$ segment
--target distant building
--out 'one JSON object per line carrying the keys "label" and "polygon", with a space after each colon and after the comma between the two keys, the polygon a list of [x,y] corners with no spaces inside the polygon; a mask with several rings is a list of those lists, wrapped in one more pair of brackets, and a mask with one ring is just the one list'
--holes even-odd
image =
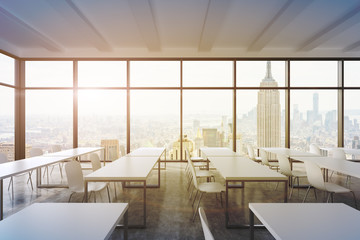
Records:
{"label": "distant building", "polygon": [[[261,89],[258,93],[257,116],[257,145],[260,147],[280,147],[281,141],[281,119],[280,96],[279,91],[275,89]],[[271,63],[269,60],[267,63],[266,75],[260,84],[260,87],[274,87],[274,88],[278,87],[277,82],[273,78],[271,72]]]}
{"label": "distant building", "polygon": [[[182,150],[183,148],[182,157],[183,159],[181,160],[185,160],[185,151],[187,148],[190,153],[192,153],[194,149],[194,142],[187,138],[187,135],[184,135],[182,141]],[[170,154],[171,161],[172,160],[180,160],[181,146],[180,141],[180,139],[179,139],[173,143],[173,146],[172,151]]]}
{"label": "distant building", "polygon": [[204,146],[209,147],[217,147],[218,136],[218,132],[216,128],[204,128],[203,130],[202,128],[203,136]]}
{"label": "distant building", "polygon": [[[9,161],[11,161],[15,160],[15,148],[13,143],[0,143],[0,152],[5,154],[7,157]],[[32,147],[28,145],[26,145],[26,158],[30,157],[30,150]]]}

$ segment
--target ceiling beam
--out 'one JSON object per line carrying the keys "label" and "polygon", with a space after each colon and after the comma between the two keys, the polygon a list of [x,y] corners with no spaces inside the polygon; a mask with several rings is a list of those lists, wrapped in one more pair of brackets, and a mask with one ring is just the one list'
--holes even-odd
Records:
{"label": "ceiling beam", "polygon": [[360,51],[360,40],[358,41],[357,41],[344,48],[343,47],[343,52]]}
{"label": "ceiling beam", "polygon": [[111,46],[100,32],[91,22],[80,9],[72,0],[66,0],[66,2],[71,8],[82,20],[92,31],[95,35],[96,35],[97,39],[95,39],[95,47],[100,51],[111,51],[113,50]]}
{"label": "ceiling beam", "polygon": [[248,48],[247,51],[260,51],[277,35],[282,31],[285,26],[286,26],[310,4],[314,1],[312,0],[300,0],[302,1],[294,0],[287,0],[281,8],[260,33]]}
{"label": "ceiling beam", "polygon": [[56,52],[60,52],[64,51],[64,48],[56,42],[29,24],[24,21],[13,13],[6,9],[2,7],[0,7],[0,13],[2,14],[22,27],[28,31],[37,38],[40,39],[41,45],[42,45],[47,49],[50,51]]}
{"label": "ceiling beam", "polygon": [[309,39],[302,44],[298,50],[299,51],[309,51],[317,47],[331,38],[334,37],[352,26],[359,23],[360,21],[360,5],[359,5],[354,8],[353,8],[345,14],[317,33]]}
{"label": "ceiling beam", "polygon": [[134,17],[137,23],[139,31],[142,35],[146,45],[149,51],[161,51],[161,46],[157,27],[155,21],[153,12],[149,0],[128,0],[131,9]]}
{"label": "ceiling beam", "polygon": [[230,4],[230,0],[215,1],[217,0],[209,0],[202,30],[199,43],[198,50],[201,51],[211,51],[211,50],[220,30]]}

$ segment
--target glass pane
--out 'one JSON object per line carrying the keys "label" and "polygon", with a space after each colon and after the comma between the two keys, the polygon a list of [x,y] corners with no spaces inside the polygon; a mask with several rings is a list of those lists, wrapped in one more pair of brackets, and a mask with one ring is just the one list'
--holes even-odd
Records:
{"label": "glass pane", "polygon": [[199,156],[199,148],[204,146],[213,147],[227,147],[232,149],[232,108],[233,92],[230,90],[187,90],[183,92],[183,130],[185,142],[183,146],[188,148],[190,152],[193,156]]}
{"label": "glass pane", "polygon": [[127,69],[125,61],[78,61],[78,86],[81,87],[126,87],[126,78],[127,80],[126,69]]}
{"label": "glass pane", "polygon": [[[344,146],[345,148],[349,148],[360,149],[360,143],[359,139],[360,133],[359,125],[360,121],[360,108],[359,106],[358,101],[360,94],[360,90],[345,90],[344,93]],[[351,156],[353,157],[357,159],[359,158],[355,156]]]}
{"label": "glass pane", "polygon": [[15,132],[14,125],[14,89],[12,88],[4,87],[0,86],[0,143],[0,152],[6,154],[9,160],[14,160],[14,130]]}
{"label": "glass pane", "polygon": [[141,147],[165,147],[167,155],[166,160],[180,160],[179,155],[175,155],[179,149],[180,121],[180,90],[132,90],[130,95],[131,111],[130,117],[131,121],[130,137],[131,147],[130,145],[131,151]]}
{"label": "glass pane", "polygon": [[130,86],[135,87],[180,87],[180,61],[131,61],[130,64]]}
{"label": "glass pane", "polygon": [[360,85],[360,61],[345,61],[344,64],[344,86],[347,87],[359,87]]}
{"label": "glass pane", "polygon": [[[86,147],[101,146],[101,142],[112,142],[106,140],[114,140],[118,152],[112,153],[115,156],[119,156],[125,154],[126,148],[126,90],[79,90],[78,95],[78,145],[82,147]],[[109,159],[114,160],[114,158],[110,158]]]}
{"label": "glass pane", "polygon": [[29,154],[28,150],[32,147],[40,148],[45,152],[51,152],[51,147],[54,145],[61,145],[61,149],[68,149],[73,147],[73,94],[72,90],[26,90],[26,130],[27,158]]}
{"label": "glass pane", "polygon": [[291,123],[290,136],[290,142],[291,148],[308,151],[310,143],[314,143],[322,147],[337,147],[337,90],[299,90],[295,91],[291,91],[291,101],[290,119]]}
{"label": "glass pane", "polygon": [[186,87],[229,87],[233,86],[233,61],[183,61],[183,86]]}
{"label": "glass pane", "polygon": [[338,85],[337,81],[338,73],[338,61],[290,61],[290,83],[292,87],[337,87]]}
{"label": "glass pane", "polygon": [[15,81],[15,60],[12,58],[0,53],[0,82],[13,85],[15,84],[14,79]]}
{"label": "glass pane", "polygon": [[285,86],[285,61],[272,61],[268,63],[267,61],[236,61],[236,65],[237,87],[258,87],[262,81],[267,80],[273,79],[277,82],[277,86],[281,87]]}
{"label": "glass pane", "polygon": [[26,85],[28,87],[73,87],[73,61],[26,61],[25,73]]}
{"label": "glass pane", "polygon": [[236,137],[237,144],[236,148],[237,152],[247,154],[247,145],[251,145],[255,150],[255,147],[285,147],[285,97],[284,90],[238,90],[236,98],[237,102],[236,106],[237,110],[237,133]]}

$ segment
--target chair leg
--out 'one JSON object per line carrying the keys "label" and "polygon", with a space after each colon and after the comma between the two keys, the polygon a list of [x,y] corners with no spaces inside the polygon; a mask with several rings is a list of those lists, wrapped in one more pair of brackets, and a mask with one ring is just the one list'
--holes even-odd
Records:
{"label": "chair leg", "polygon": [[222,192],[220,192],[220,196],[221,206],[223,209],[223,203],[222,196]]}
{"label": "chair leg", "polygon": [[305,202],[307,197],[310,190],[311,186],[309,186],[304,197],[303,202],[304,204]]}
{"label": "chair leg", "polygon": [[197,190],[193,200],[192,207],[193,207],[198,193],[200,191]]}
{"label": "chair leg", "polygon": [[351,192],[352,193],[354,200],[356,210],[357,208],[357,203],[355,194],[352,190]]}
{"label": "chair leg", "polygon": [[332,192],[331,194],[329,191],[328,195],[326,203],[327,202],[328,203],[331,197]]}
{"label": "chair leg", "polygon": [[13,179],[13,177],[11,177],[9,182],[8,189],[9,190],[12,185]]}
{"label": "chair leg", "polygon": [[197,206],[194,212],[194,214],[192,220],[193,222],[195,218],[198,211],[201,199],[203,195],[203,192],[201,192]]}
{"label": "chair leg", "polygon": [[70,203],[71,198],[75,192],[73,192],[72,194],[71,192],[69,199],[68,198],[68,203]]}
{"label": "chair leg", "polygon": [[317,201],[317,195],[315,187],[314,189],[313,187],[315,198]]}
{"label": "chair leg", "polygon": [[[294,185],[293,187],[293,181],[290,182],[292,182],[289,195],[289,199],[291,199],[292,194],[293,190]],[[292,176],[291,179],[293,180]]]}
{"label": "chair leg", "polygon": [[109,190],[109,186],[107,186],[107,191],[109,203],[111,203],[110,195]]}
{"label": "chair leg", "polygon": [[32,172],[33,171],[29,172],[29,176],[28,181],[30,181],[32,191],[33,189],[32,176]]}

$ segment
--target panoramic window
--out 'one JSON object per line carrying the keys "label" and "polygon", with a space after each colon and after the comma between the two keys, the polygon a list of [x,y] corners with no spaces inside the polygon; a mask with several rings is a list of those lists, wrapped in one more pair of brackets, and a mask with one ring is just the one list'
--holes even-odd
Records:
{"label": "panoramic window", "polygon": [[345,61],[344,64],[344,86],[347,87],[360,87],[360,61]]}
{"label": "panoramic window", "polygon": [[290,86],[293,87],[338,87],[338,61],[290,61]]}
{"label": "panoramic window", "polygon": [[126,87],[126,69],[127,69],[125,61],[78,61],[78,86],[81,87]]}
{"label": "panoramic window", "polygon": [[0,152],[5,154],[9,160],[14,160],[14,130],[15,132],[14,123],[14,88],[0,86]]}
{"label": "panoramic window", "polygon": [[14,80],[16,79],[14,78],[15,72],[15,60],[12,58],[0,53],[0,82],[7,84],[13,85],[15,84]]}
{"label": "panoramic window", "polygon": [[114,89],[110,90],[78,90],[78,143],[79,147],[92,147],[99,146],[108,140],[115,140],[119,152],[115,153],[118,156],[126,154],[126,90],[117,90]]}
{"label": "panoramic window", "polygon": [[180,61],[130,61],[130,75],[131,79],[130,84],[131,87],[180,87]]}
{"label": "panoramic window", "polygon": [[232,108],[233,90],[184,90],[183,93],[183,143],[184,148],[187,147],[190,153],[194,156],[199,156],[200,148],[205,146],[210,147],[227,147],[232,149],[232,134],[233,129],[232,125],[233,119]]}
{"label": "panoramic window", "polygon": [[344,147],[347,148],[356,149],[360,149],[360,143],[359,139],[360,135],[360,130],[359,126],[360,122],[360,112],[359,101],[358,101],[360,94],[360,90],[345,90],[344,93]]}
{"label": "panoramic window", "polygon": [[25,70],[26,87],[73,87],[73,61],[26,61]]}
{"label": "panoramic window", "polygon": [[[261,82],[267,81],[267,79],[273,79],[277,82],[277,87],[285,87],[285,61],[236,61],[236,79],[237,87],[260,87]],[[263,87],[275,87],[270,84],[269,86],[263,84]],[[268,70],[268,62],[270,65]]]}
{"label": "panoramic window", "polygon": [[166,147],[166,160],[180,160],[180,156],[177,153],[180,147],[179,143],[180,131],[180,95],[178,90],[131,90],[130,95],[131,96],[130,103],[131,108],[130,117],[131,121],[130,126],[131,137],[130,135],[131,151],[132,151],[140,147]]}
{"label": "panoramic window", "polygon": [[233,87],[233,61],[183,61],[183,87]]}
{"label": "panoramic window", "polygon": [[42,149],[44,153],[51,152],[53,145],[60,145],[62,150],[63,149],[73,148],[73,94],[72,90],[26,90],[26,134],[27,156],[28,158],[28,150],[33,147],[40,148]]}
{"label": "panoramic window", "polygon": [[290,116],[291,125],[290,126],[290,142],[291,148],[308,151],[310,143],[315,143],[321,147],[331,148],[333,147],[337,147],[337,126],[338,122],[337,117],[337,90],[292,90],[290,95],[291,99]]}

